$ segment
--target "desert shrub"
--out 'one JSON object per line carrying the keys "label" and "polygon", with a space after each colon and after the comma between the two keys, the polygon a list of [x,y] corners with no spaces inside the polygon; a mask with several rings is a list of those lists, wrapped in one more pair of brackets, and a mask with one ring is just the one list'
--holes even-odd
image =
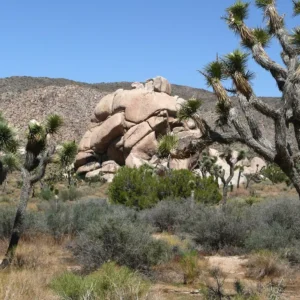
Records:
{"label": "desert shrub", "polygon": [[158,200],[157,196],[156,189],[158,182],[157,177],[152,175],[152,170],[145,166],[138,168],[133,168],[125,167],[121,168],[115,176],[110,186],[108,191],[110,200],[114,203],[121,204],[131,207],[146,208],[153,206]]}
{"label": "desert shrub", "polygon": [[2,207],[0,211],[0,239],[4,239],[9,237],[12,229],[12,227],[14,220],[15,212],[16,212],[15,208],[9,207]]}
{"label": "desert shrub", "polygon": [[250,256],[246,265],[248,269],[247,274],[250,278],[261,279],[265,277],[279,277],[285,274],[288,268],[288,262],[280,258],[279,255],[266,250],[250,255]]}
{"label": "desert shrub", "polygon": [[121,267],[117,266],[114,262],[110,262],[105,264],[97,271],[88,276],[88,286],[93,286],[93,293],[96,299],[108,299],[112,300],[127,299],[144,299],[141,297],[145,296],[149,289],[149,284],[140,277],[136,272],[132,272],[129,268],[125,267]]}
{"label": "desert shrub", "polygon": [[48,201],[53,199],[55,195],[53,190],[49,187],[47,186],[45,187],[40,190],[39,197],[43,200],[44,200]]}
{"label": "desert shrub", "polygon": [[145,221],[152,225],[156,229],[161,232],[165,231],[172,232],[190,216],[191,212],[191,201],[185,200],[163,200],[157,204],[157,205],[150,209],[145,210],[140,213],[140,217]]}
{"label": "desert shrub", "polygon": [[269,164],[261,170],[261,174],[266,178],[270,180],[273,184],[285,182],[288,183],[289,181],[288,177],[285,174],[280,168],[279,166],[273,163],[271,165],[271,163]]}
{"label": "desert shrub", "polygon": [[278,200],[266,201],[253,206],[250,212],[255,220],[255,225],[249,234],[246,240],[246,246],[248,250],[259,250],[263,249],[276,250],[281,248],[285,248],[289,245],[293,245],[296,241],[300,240],[300,216],[298,212],[300,211],[300,204],[298,199],[280,199]]}
{"label": "desert shrub", "polygon": [[222,198],[222,196],[217,185],[217,184],[213,178],[214,177],[210,177],[204,178],[196,177],[196,182],[195,180],[196,185],[195,190],[195,200],[198,202],[208,204],[216,204],[220,202]]}
{"label": "desert shrub", "polygon": [[133,221],[126,214],[114,213],[107,214],[90,224],[88,228],[82,232],[74,242],[72,246],[72,250],[74,254],[86,269],[90,270],[94,270],[100,267],[104,263],[112,260],[120,265],[124,265],[134,269],[147,269],[152,265],[158,264],[168,258],[169,254],[169,248],[164,241],[156,240],[151,236],[149,228],[141,222]]}
{"label": "desert shrub", "polygon": [[45,212],[45,216],[48,232],[57,240],[61,239],[64,235],[69,234],[72,232],[72,210],[71,206],[65,204],[59,201],[52,201],[54,202],[50,202],[48,207]]}
{"label": "desert shrub", "polygon": [[119,170],[109,188],[109,197],[112,202],[142,209],[153,207],[158,201],[169,198],[187,198],[191,196],[193,189],[194,191],[195,201],[214,204],[219,202],[221,198],[217,185],[212,178],[202,178],[195,176],[190,170],[171,170],[163,177],[157,176],[153,170],[147,166],[143,166],[139,168],[132,168],[124,167]]}
{"label": "desert shrub", "polygon": [[196,178],[192,172],[188,170],[171,170],[163,177],[158,178],[157,196],[160,200],[168,198],[187,198],[191,196],[191,191],[192,191],[191,187],[190,182],[194,181],[195,183]]}
{"label": "desert shrub", "polygon": [[63,201],[74,201],[78,199],[82,196],[81,192],[74,186],[72,186],[67,189],[60,191],[59,196],[59,198]]}
{"label": "desert shrub", "polygon": [[181,257],[179,262],[184,275],[184,284],[193,283],[199,275],[200,274],[199,261],[198,263],[199,258],[198,253],[197,251],[193,251],[185,253],[181,256]]}
{"label": "desert shrub", "polygon": [[141,299],[145,296],[149,289],[149,284],[145,281],[136,273],[125,267],[118,267],[115,263],[111,262],[105,264],[97,271],[85,277],[78,276],[71,273],[66,273],[54,279],[51,284],[52,289],[63,299],[81,300],[84,299],[104,299],[117,300],[122,299],[126,300],[135,299]]}
{"label": "desert shrub", "polygon": [[189,234],[190,234],[192,239],[203,247],[208,250],[219,250],[226,247],[243,248],[246,237],[253,224],[248,217],[248,210],[246,205],[240,205],[229,203],[224,207],[210,207],[199,205],[195,207],[191,216],[185,221],[180,230]]}
{"label": "desert shrub", "polygon": [[70,299],[75,300],[79,300],[83,299],[84,294],[86,291],[86,286],[85,288],[83,278],[70,272],[68,272],[61,275],[53,280],[52,281],[50,285],[53,290],[61,297],[61,299],[69,300]]}

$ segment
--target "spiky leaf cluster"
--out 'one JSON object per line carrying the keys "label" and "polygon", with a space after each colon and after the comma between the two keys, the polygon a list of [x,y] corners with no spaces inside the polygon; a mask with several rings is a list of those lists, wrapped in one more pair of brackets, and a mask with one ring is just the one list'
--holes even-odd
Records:
{"label": "spiky leaf cluster", "polygon": [[218,113],[218,118],[216,121],[216,125],[218,126],[222,126],[228,124],[229,113],[230,111],[231,105],[232,104],[227,101],[225,101],[219,100],[216,105],[216,108],[215,108],[217,115]]}
{"label": "spiky leaf cluster", "polygon": [[293,2],[294,6],[293,11],[294,9],[294,14],[295,16],[300,14],[300,0],[294,0]]}
{"label": "spiky leaf cluster", "polygon": [[240,161],[246,158],[246,152],[244,150],[240,150],[237,157],[237,161]]}
{"label": "spiky leaf cluster", "polygon": [[181,107],[177,113],[177,116],[180,121],[188,119],[193,117],[197,112],[201,106],[202,102],[200,100],[193,98],[184,102],[181,106]]}
{"label": "spiky leaf cluster", "polygon": [[0,150],[5,151],[13,152],[13,153],[17,151],[18,145],[18,143],[15,132],[14,131],[3,119],[1,122],[0,120]]}
{"label": "spiky leaf cluster", "polygon": [[11,171],[18,170],[20,167],[20,158],[17,154],[13,153],[9,152],[11,153],[6,153],[1,159],[3,166],[8,172],[13,172]]}
{"label": "spiky leaf cluster", "polygon": [[45,129],[48,135],[49,134],[56,134],[60,128],[63,124],[63,120],[59,115],[53,114],[49,116],[48,115],[46,122]]}
{"label": "spiky leaf cluster", "polygon": [[256,0],[255,3],[257,7],[261,9],[265,9],[268,5],[274,4],[274,0]]}
{"label": "spiky leaf cluster", "polygon": [[247,69],[247,65],[249,54],[241,51],[237,48],[236,50],[224,56],[223,63],[224,61],[225,71],[229,77],[230,76],[237,72],[243,75],[246,80],[250,80],[254,78],[254,73],[248,71]]}
{"label": "spiky leaf cluster", "polygon": [[160,157],[168,157],[171,153],[171,151],[175,149],[178,142],[178,139],[176,135],[168,133],[168,134],[165,135],[160,137],[158,140],[158,152]]}
{"label": "spiky leaf cluster", "polygon": [[242,40],[241,45],[242,43],[242,46],[248,49],[250,49],[256,44],[260,43],[263,48],[268,47],[271,41],[272,37],[267,29],[261,28],[256,28],[252,31],[254,38],[254,40],[253,41],[248,39],[246,40]]}
{"label": "spiky leaf cluster", "polygon": [[249,11],[249,7],[250,3],[248,2],[244,2],[240,0],[237,0],[234,4],[226,9],[227,15],[228,13],[228,18],[232,24],[239,25],[241,25],[242,24],[244,20],[248,18]]}
{"label": "spiky leaf cluster", "polygon": [[224,73],[224,64],[220,61],[216,60],[208,64],[204,67],[203,72],[200,71],[201,73],[205,75],[206,81],[208,87],[212,87],[213,83],[216,81],[221,81],[226,78],[225,74]]}
{"label": "spiky leaf cluster", "polygon": [[59,158],[60,164],[62,167],[66,167],[70,165],[74,162],[78,149],[77,145],[75,141],[70,141],[72,142],[66,142],[63,144],[61,149],[59,153]]}
{"label": "spiky leaf cluster", "polygon": [[295,29],[294,27],[293,34],[291,36],[291,43],[296,46],[299,47],[300,47],[300,27],[296,27]]}

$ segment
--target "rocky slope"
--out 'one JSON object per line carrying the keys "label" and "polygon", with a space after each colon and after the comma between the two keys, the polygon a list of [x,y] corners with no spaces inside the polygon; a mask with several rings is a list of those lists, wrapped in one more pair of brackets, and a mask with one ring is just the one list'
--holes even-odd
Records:
{"label": "rocky slope", "polygon": [[[60,137],[61,140],[74,140],[79,141],[84,133],[93,114],[93,111],[96,105],[102,97],[120,88],[127,89],[131,88],[131,82],[100,83],[98,84],[90,84],[63,79],[40,78],[28,77],[11,77],[9,78],[0,79],[0,110],[11,124],[21,131],[25,130],[27,122],[32,119],[43,120],[45,116],[51,113],[58,113],[64,117],[65,124]],[[207,116],[212,124],[214,118],[214,112],[215,98],[213,94],[206,90],[177,85],[172,84],[172,95],[177,95],[183,98],[187,99],[191,97],[196,97],[203,100],[202,112]],[[267,102],[276,104],[280,100],[275,98],[265,98]],[[271,135],[272,129],[268,122],[264,122],[266,125],[266,129]]]}

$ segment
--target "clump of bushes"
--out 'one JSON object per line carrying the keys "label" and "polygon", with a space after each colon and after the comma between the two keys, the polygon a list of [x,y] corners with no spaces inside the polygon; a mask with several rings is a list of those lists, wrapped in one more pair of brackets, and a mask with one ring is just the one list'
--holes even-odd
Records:
{"label": "clump of bushes", "polygon": [[119,170],[109,188],[109,198],[113,203],[122,204],[131,207],[142,209],[153,207],[158,202],[167,198],[190,198],[193,191],[195,201],[212,204],[218,203],[222,198],[217,185],[213,178],[201,178],[194,175],[190,170],[169,170],[165,176],[161,177],[156,175],[155,171],[148,166],[143,166],[139,168],[132,168],[124,167]]}
{"label": "clump of bushes", "polygon": [[278,199],[276,200],[269,200],[248,204],[243,201],[229,202],[225,207],[215,206],[208,206],[201,204],[196,204],[191,208],[191,203],[187,200],[177,201],[166,200],[162,201],[155,206],[140,213],[144,220],[160,231],[167,231],[183,235],[187,235],[205,251],[211,252],[222,251],[228,254],[237,254],[266,249],[272,251],[276,251],[280,249],[290,261],[300,261],[300,255],[296,250],[300,242],[300,203],[298,199]]}
{"label": "clump of bushes", "polygon": [[142,297],[146,295],[149,289],[149,284],[145,281],[136,273],[125,267],[119,267],[113,262],[105,264],[97,271],[85,277],[78,276],[72,273],[66,273],[54,279],[51,284],[52,289],[63,299],[71,299],[75,300],[88,299],[108,299],[112,300],[127,299],[142,299]]}
{"label": "clump of bushes", "polygon": [[98,268],[103,264],[109,261],[114,261],[120,265],[124,265],[133,269],[148,270],[150,266],[155,265],[166,260],[170,257],[170,249],[165,242],[152,238],[150,229],[146,225],[138,221],[133,221],[127,214],[123,215],[119,212],[104,215],[100,218],[89,225],[79,236],[73,244],[71,249],[86,270],[94,270]]}

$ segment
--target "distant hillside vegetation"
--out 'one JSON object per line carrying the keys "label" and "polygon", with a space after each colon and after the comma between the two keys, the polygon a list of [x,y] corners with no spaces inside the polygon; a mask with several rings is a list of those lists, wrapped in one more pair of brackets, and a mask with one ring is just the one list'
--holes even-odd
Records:
{"label": "distant hillside vegetation", "polygon": [[[84,133],[93,114],[93,111],[96,105],[101,99],[105,95],[121,88],[126,89],[131,89],[131,82],[120,82],[91,84],[73,81],[61,78],[56,79],[41,77],[24,77],[12,77],[0,79],[0,109],[10,123],[20,130],[24,130],[29,120],[33,119],[42,120],[50,113],[58,113],[63,116],[65,123],[60,139],[63,140],[74,140],[79,141],[81,137]],[[213,124],[215,118],[214,109],[216,99],[213,93],[206,90],[172,84],[172,94],[187,99],[194,97],[202,99],[203,103],[201,110],[209,120],[209,123]],[[261,121],[266,126],[266,130],[271,136],[273,131],[269,121],[261,117]],[[281,101],[277,98],[264,98],[265,101],[275,106]]]}

